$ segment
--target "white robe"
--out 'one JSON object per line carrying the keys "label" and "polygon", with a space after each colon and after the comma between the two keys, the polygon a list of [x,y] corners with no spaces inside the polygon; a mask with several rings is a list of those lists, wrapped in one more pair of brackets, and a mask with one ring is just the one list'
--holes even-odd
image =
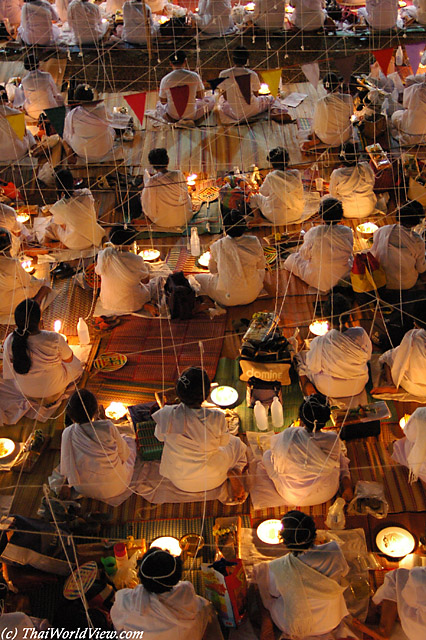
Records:
{"label": "white robe", "polygon": [[[175,121],[184,120],[197,120],[207,113],[213,106],[215,100],[203,98],[197,98],[197,93],[204,94],[204,86],[201,78],[199,74],[188,69],[183,68],[179,68],[172,71],[162,78],[159,88],[159,98],[168,101],[163,104],[160,101],[157,105],[157,111],[161,117],[166,114]],[[182,113],[179,113],[174,101],[171,89],[188,86],[188,98],[186,106]]]}
{"label": "white robe", "polygon": [[331,175],[330,179],[329,192],[331,196],[341,201],[343,206],[344,217],[349,218],[364,218],[372,214],[375,210],[377,199],[374,193],[375,176],[373,170],[367,162],[359,162],[356,166],[350,167],[342,167],[334,170]]}
{"label": "white robe", "polygon": [[219,487],[227,478],[228,471],[232,468],[241,472],[246,463],[246,445],[237,437],[229,434],[224,413],[216,409],[201,408],[192,409],[182,404],[167,405],[152,415],[156,423],[155,437],[164,444],[160,467],[160,474],[169,479],[180,491],[191,492],[205,491]]}
{"label": "white robe", "polygon": [[404,438],[395,441],[393,449],[392,458],[400,464],[408,467],[410,471],[409,479],[412,483],[419,478],[426,483],[426,407],[419,407],[412,414],[404,428]]}
{"label": "white robe", "polygon": [[287,505],[308,506],[321,504],[333,498],[339,489],[339,482],[345,477],[350,477],[348,466],[349,461],[343,453],[341,442],[337,434],[330,432],[323,432],[309,433],[305,427],[289,427],[271,438],[271,448],[263,454],[263,463],[268,475],[273,482],[277,491]]}
{"label": "white robe", "polygon": [[[226,79],[219,85],[220,91],[226,92],[226,100],[223,95],[219,104],[220,109],[226,117],[234,121],[239,121],[248,119],[257,115],[267,110],[271,105],[274,100],[272,96],[259,96],[253,95],[260,90],[261,85],[259,78],[256,72],[250,69],[243,67],[235,67],[221,71],[218,77]],[[250,103],[247,103],[235,79],[235,76],[246,75],[250,74],[250,88],[251,90]]]}
{"label": "white robe", "polygon": [[[99,246],[105,233],[101,226],[97,222],[97,217],[93,197],[89,189],[75,190],[70,198],[62,198],[49,208],[53,216],[53,222],[59,226],[55,229],[55,233],[62,243],[69,249],[81,250]],[[58,225],[66,225],[64,229]]]}
{"label": "white robe", "polygon": [[104,309],[121,313],[131,313],[141,309],[145,303],[149,301],[151,296],[149,287],[142,284],[141,280],[149,277],[149,270],[142,257],[129,252],[120,252],[110,246],[98,253],[97,264],[95,270],[97,274],[101,276],[101,286],[100,299]]}
{"label": "white robe", "polygon": [[376,605],[381,603],[384,600],[389,600],[397,603],[397,608],[402,628],[409,640],[420,640],[424,638],[426,626],[426,567],[416,567],[409,570],[402,567],[386,573],[383,585],[380,586],[373,597],[373,601]]}
{"label": "white robe", "polygon": [[366,0],[366,5],[364,11],[359,15],[365,15],[368,24],[375,30],[388,30],[396,27],[398,15],[398,0]]}
{"label": "white robe", "polygon": [[153,36],[156,32],[153,22],[151,9],[148,4],[145,3],[146,13],[146,19],[143,8],[143,2],[138,1],[128,0],[123,4],[123,23],[122,40],[135,44],[145,44],[147,41],[147,32],[146,27],[148,23],[151,34]]}
{"label": "white robe", "polygon": [[234,24],[231,13],[232,7],[230,0],[199,0],[198,7],[198,14],[193,15],[197,23],[200,31],[212,35],[222,36],[234,28]]}
{"label": "white robe", "polygon": [[125,128],[126,124],[123,118],[115,117],[121,114],[110,114],[103,103],[92,104],[88,103],[83,106],[79,106],[71,110],[65,118],[64,131],[63,137],[77,155],[91,162],[101,161],[113,151],[114,145],[115,133],[114,128]]}
{"label": "white robe", "polygon": [[284,267],[313,287],[321,291],[327,292],[335,286],[341,278],[348,278],[353,260],[353,234],[350,228],[340,225],[323,225],[310,228],[305,235],[303,245],[299,251],[290,255],[284,262]]}
{"label": "white robe", "polygon": [[9,313],[12,319],[15,308],[18,304],[27,298],[34,297],[44,283],[44,281],[36,279],[23,269],[19,260],[0,254],[0,314],[4,315]]}
{"label": "white robe", "polygon": [[[70,382],[77,380],[83,371],[81,363],[75,356],[63,337],[59,333],[43,330],[38,334],[30,335],[28,339],[29,350],[32,363],[29,372],[25,374],[17,374],[13,368],[12,359],[12,343],[13,333],[8,336],[4,344],[4,362],[3,379],[8,380],[14,380],[15,386],[23,396],[40,399],[63,393]],[[63,362],[71,356],[74,356],[70,362]]]}
{"label": "white robe", "polygon": [[0,203],[0,227],[9,231],[11,238],[11,246],[10,253],[12,257],[18,256],[21,244],[21,235],[29,235],[24,225],[18,221],[16,217],[17,215],[16,210],[9,206],[3,203]]}
{"label": "white robe", "polygon": [[343,332],[333,329],[323,336],[316,337],[312,340],[309,351],[306,352],[305,364],[301,373],[305,373],[321,394],[334,398],[351,396],[360,394],[368,381],[369,375],[367,364],[371,357],[372,349],[372,343],[365,330],[361,327],[352,327]]}
{"label": "white robe", "polygon": [[102,19],[99,7],[91,2],[80,0],[73,0],[68,7],[68,23],[74,34],[76,43],[80,45],[97,43],[103,38],[109,26],[108,22],[102,22]]}
{"label": "white robe", "polygon": [[419,274],[426,272],[425,247],[423,239],[417,233],[398,224],[382,226],[374,233],[371,252],[379,261],[386,274],[386,288],[395,290],[412,288],[416,284]]}
{"label": "white robe", "polygon": [[352,127],[350,118],[353,113],[353,103],[352,98],[349,94],[330,93],[316,101],[313,123],[313,130],[317,137],[325,144],[332,147],[340,146],[350,138],[352,134]]}
{"label": "white robe", "polygon": [[345,587],[340,585],[341,578],[348,573],[349,567],[338,544],[334,541],[321,545],[316,545],[297,556],[291,553],[270,562],[255,566],[255,579],[258,585],[263,604],[270,611],[273,621],[288,637],[306,640],[311,637],[320,638],[337,627],[348,612],[343,595]]}
{"label": "white robe", "polygon": [[0,0],[0,20],[4,21],[5,19],[9,20],[10,25],[15,26],[19,25],[21,20],[21,13],[23,2],[23,0]]}
{"label": "white robe", "polygon": [[426,397],[426,380],[425,376],[426,364],[426,330],[422,329],[413,329],[406,333],[400,345],[393,349],[386,351],[380,358],[380,363],[388,364],[391,370],[391,374],[393,382],[396,387],[400,387],[412,395],[420,397]]}
{"label": "white robe", "polygon": [[405,145],[426,144],[426,82],[419,84],[413,84],[405,88],[403,95],[403,104],[404,110],[399,110],[393,113],[392,118],[392,123],[398,131],[398,138],[401,144]]}
{"label": "white robe", "polygon": [[283,225],[293,223],[299,221],[304,209],[304,197],[303,186],[299,170],[272,170],[266,177],[261,187],[258,194],[253,195],[251,199],[251,206],[257,206],[265,218],[276,225]]}
{"label": "white robe", "polygon": [[132,478],[136,456],[136,446],[133,440],[123,438],[118,429],[110,420],[97,420],[92,423],[76,424],[66,427],[62,434],[61,447],[60,472],[68,481],[69,485],[84,496],[98,500],[107,500],[117,497],[128,488]]}
{"label": "white robe", "polygon": [[195,278],[201,286],[201,293],[207,295],[222,305],[231,306],[249,304],[257,298],[262,290],[265,273],[265,259],[263,250],[257,237],[248,235],[244,235],[237,238],[226,236],[215,241],[210,248],[210,260],[209,264],[210,274],[197,274]]}
{"label": "white robe", "polygon": [[12,163],[23,158],[28,152],[28,150],[36,143],[33,136],[27,129],[22,140],[18,136],[9,123],[7,116],[17,115],[23,113],[18,110],[4,104],[0,104],[0,164]]}
{"label": "white robe", "polygon": [[59,19],[54,8],[47,0],[34,0],[36,1],[24,3],[22,8],[21,17],[21,23],[18,29],[18,33],[25,44],[34,45],[34,44],[48,46],[54,45],[59,35],[59,29],[51,22]]}
{"label": "white robe", "polygon": [[278,31],[283,29],[284,25],[285,0],[255,0],[255,8],[250,17],[254,24],[261,29],[269,31]]}
{"label": "white robe", "polygon": [[115,601],[111,611],[111,617],[114,627],[118,632],[125,631],[143,631],[143,640],[202,640],[210,615],[210,607],[208,601],[201,597],[196,595],[192,583],[185,581],[180,582],[168,592],[159,595],[148,592],[141,584],[132,589],[123,589],[118,591],[115,596]]}
{"label": "white robe", "polygon": [[152,176],[145,172],[144,185],[141,195],[141,203],[144,214],[155,224],[161,227],[169,227],[184,226],[193,217],[192,202],[189,195],[186,180],[184,175],[180,170],[175,171],[159,172]]}
{"label": "white robe", "polygon": [[326,14],[323,8],[323,0],[291,0],[290,4],[296,9],[291,16],[291,22],[299,29],[303,31],[312,31],[320,29],[324,25]]}
{"label": "white robe", "polygon": [[21,85],[21,91],[17,90],[14,101],[14,106],[19,107],[23,106],[27,114],[34,119],[38,119],[39,115],[46,109],[58,107],[64,104],[63,98],[58,91],[57,87],[50,73],[37,69],[28,73],[23,79]]}

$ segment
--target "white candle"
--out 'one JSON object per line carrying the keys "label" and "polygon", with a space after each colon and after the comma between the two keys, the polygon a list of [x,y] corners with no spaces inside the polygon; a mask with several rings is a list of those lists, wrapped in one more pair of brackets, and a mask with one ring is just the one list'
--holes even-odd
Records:
{"label": "white candle", "polygon": [[105,410],[105,415],[109,418],[113,420],[118,420],[124,417],[127,412],[127,407],[123,403],[117,402],[111,402]]}

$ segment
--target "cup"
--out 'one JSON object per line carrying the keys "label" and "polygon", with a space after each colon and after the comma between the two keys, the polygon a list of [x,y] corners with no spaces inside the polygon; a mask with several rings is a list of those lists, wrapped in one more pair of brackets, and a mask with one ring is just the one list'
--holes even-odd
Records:
{"label": "cup", "polygon": [[114,576],[117,571],[117,565],[116,558],[113,556],[109,556],[107,557],[102,557],[101,560],[104,569],[106,574],[109,576]]}

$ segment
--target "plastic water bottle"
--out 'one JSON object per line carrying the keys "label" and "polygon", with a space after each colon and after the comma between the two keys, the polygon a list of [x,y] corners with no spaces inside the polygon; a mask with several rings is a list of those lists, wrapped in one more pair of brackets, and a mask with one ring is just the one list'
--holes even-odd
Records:
{"label": "plastic water bottle", "polygon": [[398,66],[402,66],[404,60],[403,51],[401,46],[398,46],[395,57],[395,64]]}
{"label": "plastic water bottle", "polygon": [[191,238],[190,243],[191,255],[195,257],[199,256],[201,252],[200,241],[197,228],[192,226],[191,231]]}
{"label": "plastic water bottle", "polygon": [[328,511],[326,521],[326,525],[331,529],[345,529],[345,516],[344,512],[345,500],[339,496],[331,506]]}
{"label": "plastic water bottle", "polygon": [[283,408],[279,399],[276,395],[273,399],[271,407],[271,414],[273,426],[278,429],[283,426]]}
{"label": "plastic water bottle", "polygon": [[84,319],[81,316],[78,321],[77,328],[78,336],[80,345],[85,345],[90,344],[90,336],[88,326]]}
{"label": "plastic water bottle", "polygon": [[263,404],[259,400],[255,402],[254,410],[254,414],[257,426],[259,430],[264,431],[268,429],[268,423],[267,412]]}

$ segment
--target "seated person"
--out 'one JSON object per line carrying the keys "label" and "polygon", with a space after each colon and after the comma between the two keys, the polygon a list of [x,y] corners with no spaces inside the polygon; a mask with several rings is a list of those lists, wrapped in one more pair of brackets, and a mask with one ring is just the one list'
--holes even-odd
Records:
{"label": "seated person", "polygon": [[364,218],[372,214],[375,210],[377,199],[373,190],[375,182],[375,174],[368,162],[358,161],[359,156],[355,145],[351,142],[346,142],[340,155],[342,162],[342,166],[336,169],[331,173],[329,189],[330,195],[342,202],[343,210],[343,214],[345,218]]}
{"label": "seated person", "polygon": [[244,234],[247,229],[245,219],[243,214],[235,210],[228,214],[226,236],[218,239],[210,247],[209,273],[198,274],[194,277],[201,286],[200,293],[209,297],[223,306],[232,306],[249,304],[255,301],[262,290],[266,264],[263,249],[257,237]]}
{"label": "seated person", "polygon": [[72,0],[68,7],[68,23],[74,35],[75,41],[79,46],[90,44],[95,44],[103,39],[109,27],[108,21],[103,21],[101,15],[98,5],[86,0]]}
{"label": "seated person", "polygon": [[166,148],[157,148],[150,151],[148,155],[148,159],[155,172],[152,176],[145,169],[144,187],[141,193],[141,203],[144,214],[152,223],[165,228],[169,227],[184,226],[193,216],[192,203],[184,174],[179,170],[168,170],[169,159]]}
{"label": "seated person", "polygon": [[324,8],[324,4],[323,0],[290,0],[289,5],[295,9],[293,13],[289,15],[291,23],[298,29],[304,31],[317,31],[323,27],[327,17],[327,14]]}
{"label": "seated person", "polygon": [[155,437],[164,444],[160,467],[160,474],[168,479],[179,489],[187,493],[207,491],[220,487],[229,477],[235,500],[242,501],[247,497],[240,478],[247,462],[246,453],[246,445],[237,437],[229,434],[224,413],[216,408],[212,409],[201,406],[210,393],[210,380],[206,372],[198,367],[191,367],[183,372],[176,384],[176,393],[182,403],[175,405],[166,405],[151,415],[156,424]]}
{"label": "seated person", "polygon": [[203,640],[205,631],[211,619],[216,617],[209,602],[195,593],[193,585],[188,581],[182,581],[182,559],[156,547],[152,547],[143,556],[138,571],[141,584],[131,589],[121,589],[116,592],[114,605],[111,610],[111,619],[117,632],[128,631],[132,632],[143,631],[143,640]]}
{"label": "seated person", "polygon": [[348,502],[353,498],[352,485],[348,465],[349,460],[344,456],[342,443],[337,434],[329,431],[321,431],[330,417],[330,410],[325,397],[320,394],[313,394],[305,399],[299,409],[300,427],[291,426],[271,438],[271,448],[263,454],[263,464],[278,493],[283,499],[284,504],[306,506],[317,505],[332,499],[341,485],[343,498]]}
{"label": "seated person", "polygon": [[[409,640],[419,640],[423,637],[426,626],[426,567],[415,567],[411,569],[399,568],[389,571],[385,574],[384,583],[377,590],[372,600],[376,605],[381,604],[381,619],[379,629],[380,635],[385,638],[393,637],[392,632],[397,616],[398,616],[405,637]],[[397,637],[401,637],[400,632]]]}
{"label": "seated person", "polygon": [[24,67],[30,72],[23,78],[20,86],[15,93],[14,104],[15,107],[23,107],[28,115],[37,120],[42,112],[46,109],[63,106],[64,100],[60,94],[50,73],[39,70],[39,61],[34,55],[30,55],[25,58]]}
{"label": "seated person", "polygon": [[394,291],[399,301],[399,290],[408,290],[415,286],[420,275],[426,272],[425,247],[423,239],[412,229],[421,222],[417,206],[413,203],[407,203],[400,208],[399,216],[400,224],[387,225],[379,228],[373,235],[373,243],[371,252],[378,260],[386,275],[386,288]]}
{"label": "seated person", "polygon": [[220,72],[219,78],[224,78],[223,82],[218,85],[221,95],[219,106],[222,121],[227,123],[244,121],[264,112],[270,110],[272,119],[276,119],[282,123],[292,121],[286,109],[277,105],[273,96],[258,95],[261,84],[257,73],[247,67],[249,60],[249,51],[244,47],[238,46],[232,51],[233,67]]}
{"label": "seated person", "polygon": [[274,32],[283,30],[284,26],[285,6],[285,0],[254,0],[255,7],[253,12],[250,12],[250,19],[256,27],[269,32]]}
{"label": "seated person", "polygon": [[14,310],[17,305],[27,298],[31,297],[36,299],[40,304],[52,289],[44,285],[44,280],[39,280],[24,270],[19,260],[10,256],[12,244],[11,237],[8,231],[4,228],[0,228],[0,314],[12,316]]}
{"label": "seated person", "polygon": [[394,442],[392,456],[393,459],[400,464],[409,468],[409,482],[416,482],[419,478],[426,483],[426,407],[419,407],[411,415],[404,428],[404,437]]}
{"label": "seated person", "polygon": [[122,436],[119,430],[110,420],[106,419],[103,408],[99,407],[95,396],[85,388],[74,392],[67,403],[67,415],[74,422],[65,428],[62,434],[59,473],[64,477],[64,481],[79,494],[97,500],[108,501],[118,497],[128,489],[133,473],[136,456],[136,442],[130,437]]}
{"label": "seated person", "polygon": [[302,146],[302,150],[308,150],[318,145],[324,145],[332,147],[337,147],[342,145],[351,138],[352,132],[351,118],[354,110],[352,97],[348,94],[342,93],[340,82],[336,74],[332,73],[327,73],[323,80],[323,85],[326,90],[327,95],[319,99],[316,103],[314,112],[313,127],[313,133],[310,134],[309,138]]}
{"label": "seated person", "polygon": [[371,358],[372,350],[372,344],[367,332],[360,326],[350,326],[350,302],[340,294],[334,294],[324,306],[325,315],[331,319],[332,329],[322,336],[317,336],[312,340],[309,351],[300,353],[301,361],[298,371],[301,387],[305,395],[318,392],[332,399],[357,395],[362,392],[369,378],[369,373],[367,364]]}
{"label": "seated person", "polygon": [[342,621],[348,612],[343,594],[345,587],[340,585],[341,580],[350,570],[338,543],[334,541],[319,545],[315,545],[316,529],[314,521],[310,516],[298,511],[290,511],[282,519],[283,528],[279,535],[289,553],[270,562],[264,562],[254,567],[254,579],[257,583],[263,605],[267,611],[262,611],[261,637],[274,637],[272,621],[289,638],[331,637],[342,638],[355,637],[346,630]]}
{"label": "seated person", "polygon": [[358,10],[358,16],[364,17],[368,25],[374,30],[381,31],[385,31],[393,29],[397,26],[398,12],[398,0],[366,0],[366,5]]}
{"label": "seated person", "polygon": [[23,139],[19,137],[8,121],[8,116],[19,115],[23,112],[9,106],[7,94],[5,87],[0,84],[0,163],[5,164],[13,163],[23,158],[35,144],[35,140],[32,134],[26,129]]}
{"label": "seated person", "polygon": [[194,122],[206,116],[212,109],[214,105],[214,96],[206,97],[202,80],[198,73],[189,70],[187,63],[187,57],[185,52],[181,50],[175,52],[170,58],[170,65],[173,70],[162,78],[159,89],[159,101],[156,108],[158,116],[171,123],[179,122],[188,126],[193,126]]}
{"label": "seated person", "polygon": [[8,32],[12,37],[16,38],[17,30],[21,21],[21,12],[22,8],[23,0],[0,0],[0,21],[4,21],[3,22]]}
{"label": "seated person", "polygon": [[147,23],[149,26],[151,37],[155,37],[157,33],[157,29],[153,22],[151,8],[145,1],[145,11],[142,0],[127,0],[122,7],[123,17],[123,28],[121,38],[126,42],[133,44],[147,44]]}
{"label": "seated person", "polygon": [[288,256],[284,263],[284,268],[311,286],[323,292],[327,292],[335,286],[341,278],[349,278],[353,260],[353,233],[351,229],[340,224],[343,217],[343,206],[338,200],[328,197],[323,200],[320,205],[319,213],[323,220],[324,224],[310,228],[304,236],[304,242],[299,251]]}
{"label": "seated person", "polygon": [[271,163],[273,170],[269,172],[259,190],[259,194],[254,194],[250,200],[250,206],[254,209],[254,219],[248,223],[250,227],[261,223],[265,218],[276,225],[285,225],[300,221],[304,208],[304,197],[303,186],[300,171],[296,169],[292,170],[288,168],[289,162],[288,152],[283,147],[276,147],[270,151],[267,160]]}
{"label": "seated person", "polygon": [[18,33],[22,41],[26,45],[36,45],[51,46],[55,44],[59,36],[59,28],[51,23],[58,21],[58,17],[54,8],[47,0],[24,0],[21,15],[21,23],[18,29]]}
{"label": "seated person", "polygon": [[46,235],[59,240],[66,248],[76,250],[84,250],[93,247],[99,247],[105,234],[103,229],[97,222],[97,217],[93,197],[89,189],[74,189],[74,179],[72,173],[67,169],[60,168],[56,171],[55,178],[57,192],[61,199],[49,207],[53,219],[46,231]]}
{"label": "seated person", "polygon": [[64,393],[68,385],[78,379],[83,371],[81,363],[74,355],[63,336],[59,333],[40,329],[41,312],[38,302],[34,299],[27,299],[18,304],[15,310],[15,317],[16,329],[6,339],[4,345],[4,360],[3,379],[8,380],[13,380],[17,389],[28,400],[46,406],[54,404]]}
{"label": "seated person", "polygon": [[26,230],[25,225],[17,220],[17,213],[15,209],[5,204],[0,202],[0,228],[9,232],[11,241],[10,255],[13,257],[17,256],[20,250],[22,237],[29,235],[28,231]]}
{"label": "seated person", "polygon": [[199,0],[197,14],[192,14],[192,17],[201,32],[211,35],[223,36],[228,33],[232,33],[234,29],[234,22],[231,14],[232,10],[231,0]]}
{"label": "seated person", "polygon": [[[94,99],[94,91],[86,85],[81,84],[76,87],[74,98],[76,102],[82,104],[71,109],[65,118],[63,138],[76,155],[90,162],[102,161],[114,154],[115,129],[125,130],[130,126],[131,120],[127,114],[110,113],[103,102]],[[96,8],[98,6],[84,1],[85,3]],[[115,156],[116,158],[122,149],[118,149]]]}
{"label": "seated person", "polygon": [[405,88],[403,94],[403,105],[404,109],[395,111],[392,115],[391,120],[393,126],[396,130],[396,137],[402,145],[426,144],[426,81],[419,83],[417,82]]}

